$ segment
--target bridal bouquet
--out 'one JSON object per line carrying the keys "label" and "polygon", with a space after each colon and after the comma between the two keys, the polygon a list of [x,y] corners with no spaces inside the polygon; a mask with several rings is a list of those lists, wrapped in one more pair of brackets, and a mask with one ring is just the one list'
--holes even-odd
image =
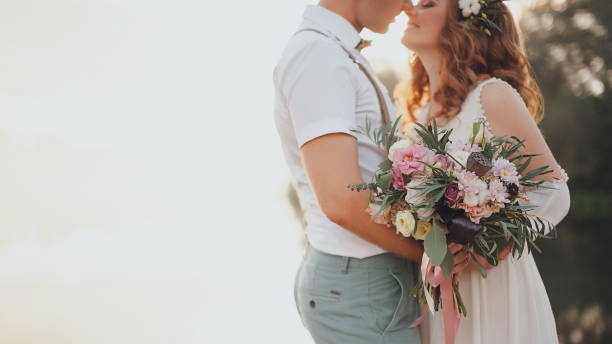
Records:
{"label": "bridal bouquet", "polygon": [[480,256],[492,265],[497,265],[502,252],[509,247],[514,257],[520,257],[525,248],[540,251],[535,240],[554,237],[553,225],[529,212],[534,208],[524,192],[533,187],[551,188],[545,185],[546,179],[534,179],[550,172],[547,165],[527,170],[534,154],[523,154],[524,141],[513,136],[495,137],[489,131],[484,120],[475,121],[470,136],[451,142],[450,137],[453,129],[438,130],[436,122],[427,128],[418,123],[412,136],[399,136],[397,127],[399,118],[392,126],[388,125],[376,130],[367,122],[365,127],[353,131],[366,135],[382,150],[388,153],[388,158],[379,165],[372,182],[348,185],[354,191],[370,190],[370,201],[367,210],[375,222],[395,227],[399,235],[424,241],[425,252],[421,266],[421,279],[412,293],[433,312],[442,306],[444,313],[452,311],[466,316],[467,312],[458,289],[456,276],[450,276],[454,265],[454,256],[447,247],[448,243],[459,243],[478,264],[482,275],[486,278],[486,271],[475,256]]}

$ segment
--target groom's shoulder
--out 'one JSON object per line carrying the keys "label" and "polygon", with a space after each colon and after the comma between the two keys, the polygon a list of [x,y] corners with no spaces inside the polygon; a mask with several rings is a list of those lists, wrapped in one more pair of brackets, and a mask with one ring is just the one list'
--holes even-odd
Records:
{"label": "groom's shoulder", "polygon": [[281,55],[276,64],[275,73],[283,72],[288,69],[293,69],[297,67],[305,67],[311,64],[318,64],[324,61],[329,64],[342,63],[347,59],[346,54],[336,42],[329,38],[319,33],[311,31],[301,31],[291,37],[287,43]]}

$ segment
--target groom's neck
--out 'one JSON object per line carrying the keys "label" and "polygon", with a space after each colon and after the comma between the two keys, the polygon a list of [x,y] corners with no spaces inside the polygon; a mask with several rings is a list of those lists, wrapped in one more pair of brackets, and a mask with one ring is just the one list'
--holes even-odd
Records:
{"label": "groom's neck", "polygon": [[358,32],[362,32],[363,26],[359,22],[357,15],[357,5],[355,1],[339,0],[322,0],[319,2],[319,6],[323,7],[341,16],[351,23]]}

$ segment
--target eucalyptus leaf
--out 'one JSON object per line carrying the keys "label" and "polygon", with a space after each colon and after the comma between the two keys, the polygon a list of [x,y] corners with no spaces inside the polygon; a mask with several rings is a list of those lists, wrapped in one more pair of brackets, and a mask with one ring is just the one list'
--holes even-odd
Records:
{"label": "eucalyptus leaf", "polygon": [[387,171],[388,171],[392,168],[392,164],[393,164],[391,160],[386,159],[385,161],[381,162],[378,166],[379,169],[386,172]]}
{"label": "eucalyptus leaf", "polygon": [[486,278],[487,276],[487,272],[486,270],[480,263],[476,258],[473,253],[470,252],[470,255],[471,257],[476,263],[479,268],[480,271],[483,278]]}
{"label": "eucalyptus leaf", "polygon": [[442,270],[444,273],[445,278],[449,277],[454,267],[454,257],[450,250],[447,250],[445,257],[440,266]]}
{"label": "eucalyptus leaf", "polygon": [[387,190],[390,188],[392,181],[392,174],[388,172],[380,176],[379,180],[379,184],[380,186],[383,190]]}
{"label": "eucalyptus leaf", "polygon": [[427,235],[424,243],[425,251],[429,257],[432,264],[438,266],[441,264],[445,257],[447,250],[447,244],[445,235],[442,229],[438,225],[434,223],[432,228]]}

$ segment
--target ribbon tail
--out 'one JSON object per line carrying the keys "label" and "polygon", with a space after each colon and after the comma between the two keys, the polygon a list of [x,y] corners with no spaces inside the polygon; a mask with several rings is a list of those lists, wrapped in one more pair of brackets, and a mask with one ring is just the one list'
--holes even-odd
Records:
{"label": "ribbon tail", "polygon": [[420,313],[422,314],[407,328],[413,328],[419,326],[423,321],[426,314],[426,310]]}
{"label": "ribbon tail", "polygon": [[440,286],[441,290],[441,297],[443,317],[444,322],[445,344],[454,344],[460,321],[458,314],[454,311],[453,298],[452,277],[450,278],[444,278],[441,282]]}
{"label": "ribbon tail", "polygon": [[427,275],[430,265],[430,260],[426,253],[423,253],[421,265],[421,278],[422,276],[424,294],[426,299],[429,310],[433,315],[435,312],[434,307],[434,303],[433,298],[429,292]]}

